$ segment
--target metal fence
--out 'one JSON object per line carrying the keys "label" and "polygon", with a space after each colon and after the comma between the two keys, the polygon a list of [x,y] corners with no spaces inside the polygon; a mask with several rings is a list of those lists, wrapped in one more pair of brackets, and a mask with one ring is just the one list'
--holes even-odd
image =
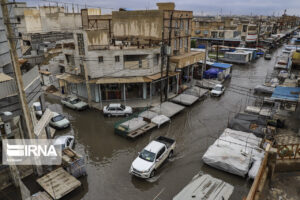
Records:
{"label": "metal fence", "polygon": [[280,145],[277,145],[277,151],[278,159],[282,160],[291,159],[300,159],[300,144],[284,144]]}

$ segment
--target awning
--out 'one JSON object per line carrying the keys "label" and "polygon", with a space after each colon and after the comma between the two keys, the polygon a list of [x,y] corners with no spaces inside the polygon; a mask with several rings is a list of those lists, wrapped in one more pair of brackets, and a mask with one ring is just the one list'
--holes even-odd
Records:
{"label": "awning", "polygon": [[288,101],[299,102],[300,87],[285,87],[277,86],[274,91],[272,95],[271,99],[282,101]]}
{"label": "awning", "polygon": [[90,83],[101,84],[105,84],[122,83],[138,83],[151,82],[151,79],[150,79],[146,77],[126,77],[122,78],[116,77],[111,77],[107,78],[101,78],[89,81],[91,82]]}
{"label": "awning", "polygon": [[80,83],[84,82],[84,79],[81,77],[76,75],[68,74],[65,73],[65,74],[55,76],[57,77],[57,79],[63,80],[70,83]]}
{"label": "awning", "polygon": [[12,80],[13,78],[3,73],[0,73],[0,82],[3,82]]}
{"label": "awning", "polygon": [[[161,73],[157,73],[149,76],[146,77],[152,80],[157,80],[161,78]],[[179,73],[176,72],[169,72],[169,77],[175,76]],[[166,76],[166,72],[164,70],[163,75],[164,78]]]}
{"label": "awning", "polygon": [[171,56],[170,59],[171,65],[173,65],[173,68],[183,68],[196,63],[200,60],[204,60],[205,54],[205,52],[197,51],[191,51],[191,52],[176,56]]}

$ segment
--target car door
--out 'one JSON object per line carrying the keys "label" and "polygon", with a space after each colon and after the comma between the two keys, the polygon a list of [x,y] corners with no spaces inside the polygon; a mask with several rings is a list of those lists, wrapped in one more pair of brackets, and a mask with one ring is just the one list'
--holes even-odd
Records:
{"label": "car door", "polygon": [[116,107],[116,115],[119,115],[117,116],[122,115],[123,115],[123,109],[120,107]]}
{"label": "car door", "polygon": [[166,151],[167,151],[165,146],[162,148],[161,148],[157,154],[156,159],[156,165],[155,167],[156,169],[159,168],[164,161],[165,159]]}
{"label": "car door", "polygon": [[110,114],[112,115],[116,115],[116,111],[115,107],[111,107],[108,109]]}

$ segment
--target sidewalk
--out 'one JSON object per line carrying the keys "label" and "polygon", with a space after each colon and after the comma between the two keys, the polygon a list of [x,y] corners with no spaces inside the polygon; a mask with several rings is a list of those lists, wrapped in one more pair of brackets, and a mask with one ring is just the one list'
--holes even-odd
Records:
{"label": "sidewalk", "polygon": [[[108,105],[112,103],[121,103],[125,105],[129,106],[133,108],[142,108],[159,105],[160,103],[160,96],[154,96],[153,98],[152,96],[151,103],[149,98],[145,100],[143,99],[130,99],[125,101],[123,100],[119,100],[105,101],[101,103],[92,102],[92,107],[94,108],[102,111],[103,107]],[[178,94],[170,93],[168,95],[168,99],[174,98]]]}
{"label": "sidewalk", "polygon": [[[106,101],[102,101],[102,103],[98,102],[92,102],[92,107],[101,111],[102,111],[103,107],[108,105],[112,103],[121,103],[125,105],[129,106],[133,108],[142,108],[159,105],[160,103],[160,96],[154,96],[153,98],[152,96],[151,103],[149,98],[145,100],[143,99],[130,99],[125,101],[123,100],[116,100]],[[45,91],[45,94],[52,96],[57,97],[60,99],[65,97],[68,95],[64,94],[60,94],[62,93],[58,91],[51,93]],[[168,99],[174,98],[174,97],[178,95],[172,92],[168,94]],[[83,100],[87,101],[86,99]]]}

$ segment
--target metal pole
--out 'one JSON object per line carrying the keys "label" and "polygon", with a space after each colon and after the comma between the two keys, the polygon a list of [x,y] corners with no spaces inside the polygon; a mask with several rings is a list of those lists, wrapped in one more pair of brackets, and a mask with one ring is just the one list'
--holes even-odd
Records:
{"label": "metal pole", "polygon": [[[167,58],[167,63],[166,78],[167,76],[166,80],[165,95],[165,99],[166,101],[168,100],[168,96],[169,80],[169,76],[170,60],[170,55],[168,55]],[[173,10],[171,13],[169,25],[169,31],[168,46],[171,47],[171,43],[172,31],[172,24],[173,14]]]}
{"label": "metal pole", "polygon": [[160,89],[160,101],[162,104],[163,100],[163,89],[162,80],[163,74],[164,60],[165,52],[164,37],[164,25],[163,27],[162,35],[162,39],[161,54],[161,75],[160,79],[161,77],[160,86],[161,86]]}

